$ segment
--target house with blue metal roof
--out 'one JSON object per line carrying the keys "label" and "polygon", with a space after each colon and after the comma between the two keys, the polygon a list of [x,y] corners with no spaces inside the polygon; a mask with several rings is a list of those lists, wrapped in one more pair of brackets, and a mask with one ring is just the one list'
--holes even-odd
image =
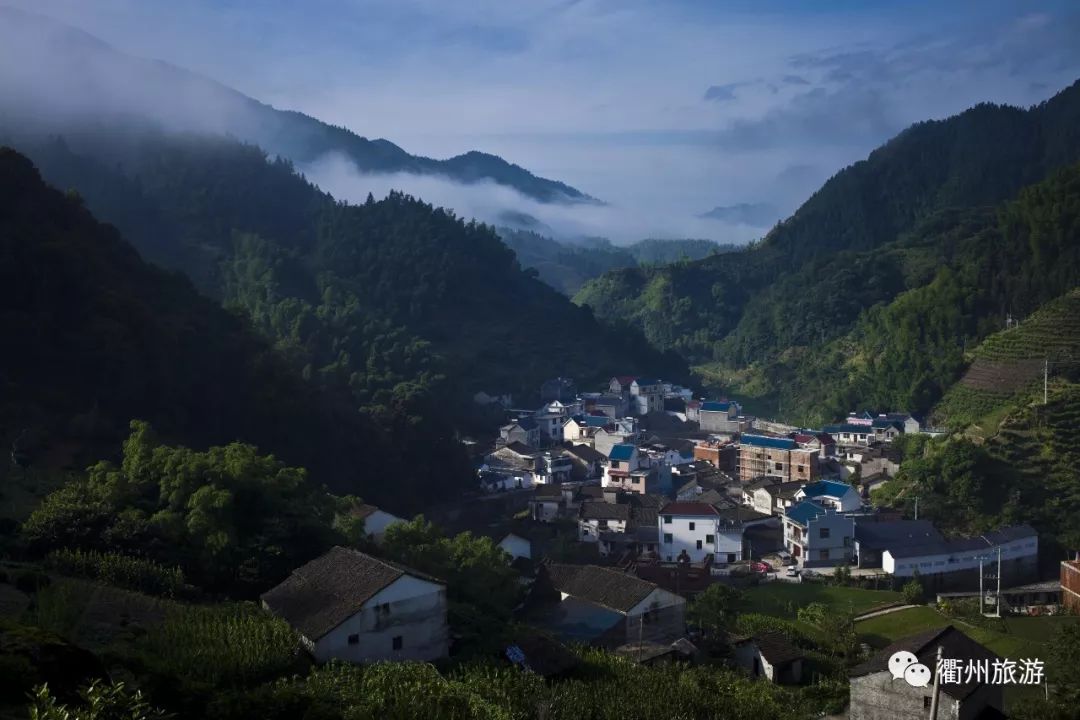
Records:
{"label": "house with blue metal roof", "polygon": [[800,501],[806,499],[810,499],[825,507],[829,507],[840,512],[851,512],[861,509],[862,501],[859,492],[852,486],[846,483],[832,480],[822,480],[805,485],[795,493],[795,500]]}
{"label": "house with blue metal roof", "polygon": [[853,557],[854,535],[854,522],[851,516],[839,513],[834,509],[810,499],[805,499],[786,510],[783,519],[784,544],[787,550],[802,568],[827,567],[850,563]]}

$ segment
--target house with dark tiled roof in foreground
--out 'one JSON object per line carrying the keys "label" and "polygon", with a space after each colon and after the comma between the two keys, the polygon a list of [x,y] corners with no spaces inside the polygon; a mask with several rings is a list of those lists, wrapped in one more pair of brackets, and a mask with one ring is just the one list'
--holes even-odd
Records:
{"label": "house with dark tiled roof in foreground", "polygon": [[[962,671],[959,678],[941,677],[938,718],[952,720],[1003,717],[1003,684],[993,684],[993,661],[1000,659],[992,652],[951,625],[898,640],[849,672],[850,695],[849,720],[923,720],[930,715],[933,686],[915,687],[902,678],[895,679],[888,665],[891,655],[903,651],[913,653],[920,663],[933,670],[936,666],[937,648],[942,647],[942,658],[958,661],[962,669],[973,663],[987,666],[987,673],[981,676]],[[955,678],[961,682],[945,682]]]}
{"label": "house with dark tiled roof in foreground", "polygon": [[447,656],[449,639],[445,584],[430,576],[394,563],[390,563],[350,548],[334,547],[324,555],[294,570],[286,580],[261,596],[263,607],[288,622],[300,635],[302,643],[319,663],[337,659],[360,663],[384,661],[430,661]]}
{"label": "house with dark tiled roof in foreground", "polygon": [[578,642],[611,649],[633,642],[671,643],[685,635],[685,598],[666,590],[655,584],[617,570],[593,565],[575,565],[551,563],[541,566],[528,601],[527,622],[548,631],[565,642]]}

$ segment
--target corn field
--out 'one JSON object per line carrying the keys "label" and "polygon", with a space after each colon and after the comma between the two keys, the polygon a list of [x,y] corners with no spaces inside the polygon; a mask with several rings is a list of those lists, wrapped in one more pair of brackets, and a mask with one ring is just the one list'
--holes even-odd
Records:
{"label": "corn field", "polygon": [[51,552],[46,558],[45,563],[48,568],[62,574],[94,579],[109,585],[163,597],[174,597],[185,588],[184,575],[179,568],[168,568],[146,559],[108,552],[61,549]]}
{"label": "corn field", "polygon": [[151,629],[137,644],[148,667],[160,674],[216,686],[233,686],[254,684],[286,674],[295,667],[300,653],[298,637],[288,624],[247,603],[217,606],[182,606],[170,611],[163,623]]}

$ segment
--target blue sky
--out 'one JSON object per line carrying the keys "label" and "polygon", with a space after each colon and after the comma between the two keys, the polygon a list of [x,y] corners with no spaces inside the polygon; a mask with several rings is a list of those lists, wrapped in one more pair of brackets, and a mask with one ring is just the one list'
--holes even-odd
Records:
{"label": "blue sky", "polygon": [[542,175],[562,180],[626,210],[622,225],[606,232],[615,237],[694,234],[741,241],[761,233],[761,228],[733,228],[694,218],[716,205],[769,202],[788,214],[825,179],[914,121],[944,117],[982,100],[1026,105],[1043,100],[1080,77],[1080,16],[1066,3],[962,2],[717,2],[613,0],[250,0],[5,0],[76,24],[127,52],[159,58],[200,72],[278,107],[300,110],[370,137],[386,137],[414,153],[443,157],[473,149],[497,153]]}

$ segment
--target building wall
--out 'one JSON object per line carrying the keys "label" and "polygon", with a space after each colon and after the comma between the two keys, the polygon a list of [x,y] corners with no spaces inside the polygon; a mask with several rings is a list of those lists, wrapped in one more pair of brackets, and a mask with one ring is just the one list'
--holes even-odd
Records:
{"label": "building wall", "polygon": [[[849,562],[853,554],[854,537],[854,523],[850,517],[830,512],[810,520],[807,528],[803,529],[785,517],[784,522],[784,539],[785,547],[793,556],[797,556],[799,564],[805,567],[827,567]],[[824,527],[828,529],[828,538],[821,537],[821,531]],[[821,550],[828,550],[828,558],[821,558]],[[796,538],[795,528],[800,528],[800,537]],[[793,545],[800,544],[800,549],[797,554]]]}
{"label": "building wall", "polygon": [[531,550],[531,544],[527,539],[514,535],[508,535],[499,543],[499,547],[509,554],[513,558],[522,558],[531,559],[532,555]]}
{"label": "building wall", "polygon": [[[715,555],[717,550],[718,518],[711,516],[700,517],[696,516],[665,515],[661,514],[658,519],[660,538],[660,556],[663,561],[674,562],[684,549],[693,563],[703,562],[708,555]],[[712,543],[707,542],[707,536],[712,535]],[[671,542],[666,542],[666,537],[671,534]],[[665,522],[666,517],[672,518],[670,523]],[[697,541],[701,542],[702,548],[697,547]]]}
{"label": "building wall", "polygon": [[394,523],[404,522],[403,519],[381,510],[377,510],[364,519],[364,532],[375,537],[376,541],[381,540],[387,528]]}
{"label": "building wall", "polygon": [[[849,720],[925,720],[929,715],[929,710],[924,707],[925,699],[932,696],[932,686],[921,688],[911,687],[904,679],[894,680],[889,671],[850,679],[850,697]],[[961,703],[944,692],[940,694],[938,718],[942,720],[972,720],[987,707],[1003,709],[1002,686],[983,685]]]}
{"label": "building wall", "polygon": [[739,446],[738,459],[739,474],[741,482],[748,482],[761,477],[774,477],[786,482],[798,480],[808,482],[818,478],[818,456],[815,450],[798,448],[790,450],[762,447],[744,444]]}
{"label": "building wall", "polygon": [[546,501],[534,500],[530,503],[532,519],[542,522],[551,522],[555,520],[559,517],[560,503],[556,500]]}
{"label": "building wall", "polygon": [[1080,561],[1065,561],[1061,563],[1060,579],[1062,590],[1062,605],[1069,612],[1080,615]]}
{"label": "building wall", "polygon": [[661,643],[669,643],[685,636],[686,632],[685,617],[686,600],[680,596],[660,588],[657,588],[626,614],[626,623],[625,642],[651,641]]}
{"label": "building wall", "polygon": [[[447,656],[449,640],[446,593],[443,586],[410,576],[403,576],[370,599],[360,611],[315,643],[312,652],[318,662],[340,659],[360,663],[383,661],[428,661]],[[393,650],[394,637],[402,637],[401,650]],[[350,644],[348,638],[353,635],[359,635],[358,642]],[[384,605],[388,606],[388,612],[376,608]]]}
{"label": "building wall", "polygon": [[[984,558],[984,562],[997,563],[997,546],[989,546],[984,549],[966,551],[953,554],[944,554],[894,559],[887,549],[882,554],[882,567],[884,571],[899,577],[911,577],[917,569],[921,576],[933,574],[958,572],[978,569],[980,557]],[[1038,544],[1037,537],[1023,538],[1001,546],[1002,554],[1003,576],[1006,564],[1015,565],[1009,561],[1029,559],[1034,563],[1038,553]]]}
{"label": "building wall", "polygon": [[737,418],[731,416],[729,412],[710,411],[698,410],[698,420],[700,429],[708,432],[729,433],[734,434],[740,432],[740,424]]}

